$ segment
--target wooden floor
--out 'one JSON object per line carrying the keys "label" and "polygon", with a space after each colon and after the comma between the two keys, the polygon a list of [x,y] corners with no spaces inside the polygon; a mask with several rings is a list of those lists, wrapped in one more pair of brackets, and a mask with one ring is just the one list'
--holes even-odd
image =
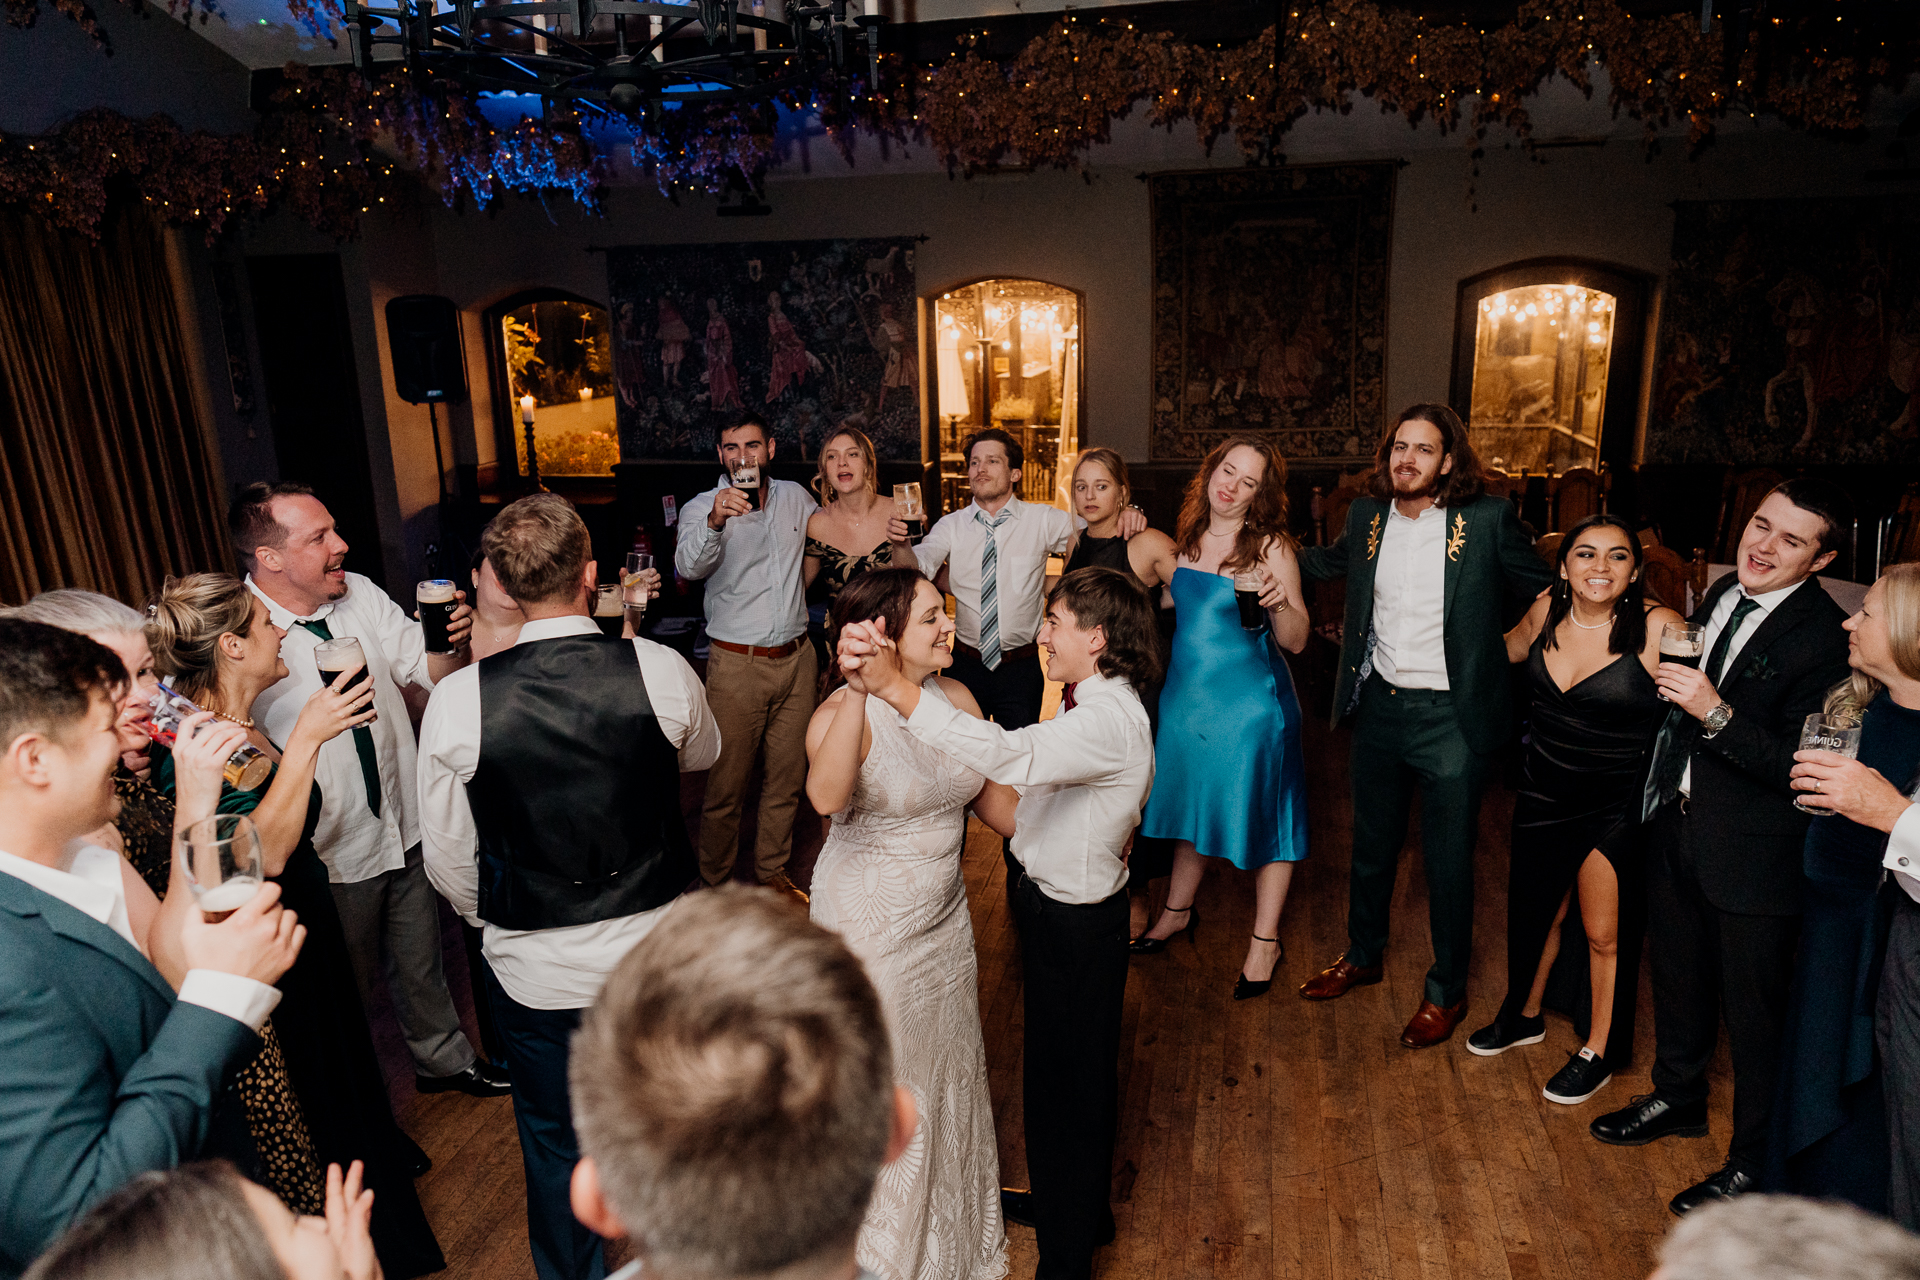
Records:
{"label": "wooden floor", "polygon": [[[1415,854],[1405,859],[1396,895],[1386,981],[1326,1005],[1299,1000],[1296,986],[1344,948],[1350,814],[1345,737],[1310,723],[1306,743],[1312,785],[1314,856],[1301,867],[1281,924],[1285,955],[1269,997],[1235,1004],[1229,996],[1251,927],[1252,877],[1218,865],[1202,885],[1197,946],[1180,939],[1163,956],[1134,960],[1127,989],[1121,1077],[1123,1098],[1113,1195],[1120,1238],[1097,1258],[1100,1277],[1301,1277],[1323,1280],[1387,1277],[1640,1280],[1672,1221],[1665,1200],[1720,1164],[1728,1131],[1729,1087],[1715,1090],[1711,1136],[1626,1149],[1601,1146],[1586,1133],[1590,1119],[1647,1090],[1653,1019],[1643,983],[1635,1070],[1577,1108],[1546,1103],[1539,1090],[1578,1045],[1567,1021],[1550,1016],[1547,1042],[1486,1060],[1467,1053],[1464,1033],[1488,1021],[1504,990],[1504,904],[1510,793],[1496,788],[1482,813],[1471,1012],[1464,1030],[1445,1046],[1415,1053],[1398,1047],[1397,1033],[1418,1004],[1429,959],[1424,884]],[[415,1094],[395,1034],[384,1038],[398,1115],[437,1162],[418,1187],[451,1264],[445,1277],[509,1280],[533,1276],[526,1244],[521,1167],[509,1103]],[[1006,905],[998,839],[975,823],[966,850],[966,875],[980,962],[980,996],[1004,1183],[1025,1185],[1020,1099],[1021,975]],[[1014,1278],[1031,1277],[1036,1255],[1031,1231],[1009,1229]],[[819,835],[807,832],[796,848],[796,878],[809,871]],[[465,1002],[464,963],[449,955],[450,975]],[[1723,1047],[1713,1079],[1730,1080]]]}

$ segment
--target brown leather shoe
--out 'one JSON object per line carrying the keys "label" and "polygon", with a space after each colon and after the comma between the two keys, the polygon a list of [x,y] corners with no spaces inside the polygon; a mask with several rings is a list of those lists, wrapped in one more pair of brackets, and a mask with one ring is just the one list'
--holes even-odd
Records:
{"label": "brown leather shoe", "polygon": [[1383,977],[1383,965],[1359,966],[1351,965],[1344,954],[1333,965],[1317,974],[1300,987],[1300,995],[1307,1000],[1329,1000],[1339,998],[1355,987],[1380,983]]}
{"label": "brown leather shoe", "polygon": [[804,910],[809,907],[809,895],[794,884],[782,869],[766,880],[761,882],[761,886],[775,891],[788,897]]}
{"label": "brown leather shoe", "polygon": [[1464,998],[1455,1005],[1443,1008],[1425,999],[1403,1032],[1399,1042],[1405,1047],[1416,1049],[1430,1047],[1446,1041],[1453,1033],[1465,1016],[1469,1002]]}

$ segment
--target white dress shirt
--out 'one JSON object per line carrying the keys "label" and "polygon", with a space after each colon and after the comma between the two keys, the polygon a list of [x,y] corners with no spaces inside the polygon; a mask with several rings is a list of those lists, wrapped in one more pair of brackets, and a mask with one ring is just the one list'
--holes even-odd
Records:
{"label": "white dress shirt", "polygon": [[375,722],[367,726],[373,737],[381,789],[381,813],[376,817],[368,805],[365,779],[352,731],[339,734],[319,748],[315,775],[323,799],[313,842],[334,883],[355,883],[404,867],[406,850],[420,842],[415,793],[416,750],[411,719],[399,687],[410,683],[431,690],[422,627],[374,583],[360,574],[347,574],[348,594],[303,617],[275,604],[248,576],[248,586],[267,604],[273,624],[287,632],[280,651],[290,674],[263,692],[250,712],[271,741],[284,746],[310,696],[323,687],[313,654],[321,638],[297,624],[303,620],[323,620],[335,639],[351,637],[360,640],[374,686]]}
{"label": "white dress shirt", "polygon": [[808,623],[802,567],[808,519],[819,507],[806,487],[789,481],[769,480],[764,509],[730,517],[718,532],[706,523],[718,493],[730,483],[723,475],[719,486],[693,498],[681,512],[674,561],[679,575],[689,580],[705,580],[705,609],[708,637],[729,643],[765,647],[779,646],[804,634]]}
{"label": "white dress shirt", "polygon": [[1374,670],[1387,683],[1404,688],[1449,690],[1444,643],[1446,507],[1430,506],[1413,519],[1402,515],[1395,503],[1390,502],[1373,585]]}
{"label": "white dress shirt", "polygon": [[[1042,619],[1047,560],[1050,555],[1065,555],[1081,520],[1054,506],[1029,503],[1011,496],[1002,510],[1013,513],[995,532],[998,629],[1001,652],[1019,648],[1034,641]],[[949,564],[949,590],[956,600],[958,639],[972,648],[979,649],[982,562],[988,531],[975,517],[977,513],[992,521],[977,501],[936,521],[915,551],[922,572],[932,578],[943,563]]]}
{"label": "white dress shirt", "polygon": [[962,712],[940,698],[922,696],[906,727],[914,736],[994,781],[1013,786],[1021,796],[1010,850],[1028,875],[1047,896],[1063,903],[1088,904],[1104,901],[1127,885],[1128,871],[1122,855],[1151,787],[1155,769],[1150,721],[1136,693],[1125,679],[1095,675],[1075,685],[1075,707],[1044,722],[1012,731]]}
{"label": "white dress shirt", "polygon": [[[1740,651],[1769,615],[1795,591],[1813,581],[1810,576],[1790,586],[1773,591],[1750,596],[1744,587],[1736,581],[1718,600],[1703,632],[1702,660],[1700,670],[1704,673],[1720,636],[1741,598],[1751,598],[1758,607],[1747,614],[1738,633],[1731,639],[1721,672],[1722,678],[1733,669]],[[1691,777],[1691,762],[1690,757],[1679,784],[1680,794],[1690,797]]]}
{"label": "white dress shirt", "polygon": [[[481,712],[478,663],[451,674],[436,687],[422,723],[418,768],[425,871],[436,888],[468,922],[483,926],[483,951],[507,995],[526,1007],[540,1009],[581,1008],[591,1004],[608,974],[668,907],[589,924],[528,931],[501,928],[478,918],[477,834],[466,788],[476,769],[481,746]],[[718,758],[721,739],[697,674],[677,651],[638,637],[634,645],[652,709],[666,738],[677,748],[682,771],[706,770]],[[575,615],[526,622],[516,644],[599,632],[592,618]]]}
{"label": "white dress shirt", "polygon": [[[133,937],[126,904],[121,854],[75,840],[66,848],[67,868],[58,869],[0,851],[0,873],[8,874],[70,905],[116,932],[144,956],[147,950]],[[205,969],[189,969],[176,998],[181,1002],[196,1005],[240,1022],[257,1032],[280,1001],[279,989],[243,976]]]}
{"label": "white dress shirt", "polygon": [[[1905,811],[1892,827],[1882,865],[1894,876],[1902,890],[1916,902],[1920,902],[1920,802]],[[1920,800],[1920,794],[1916,794],[1912,799]]]}

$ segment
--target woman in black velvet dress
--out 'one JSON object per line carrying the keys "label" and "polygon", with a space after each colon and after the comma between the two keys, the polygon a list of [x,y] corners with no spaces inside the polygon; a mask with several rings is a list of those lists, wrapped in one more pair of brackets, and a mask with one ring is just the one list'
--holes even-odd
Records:
{"label": "woman in black velvet dress", "polygon": [[1643,781],[1652,743],[1667,710],[1653,681],[1663,626],[1683,621],[1675,611],[1645,603],[1640,585],[1640,547],[1632,532],[1603,515],[1581,521],[1563,538],[1556,584],[1507,637],[1509,660],[1526,663],[1532,703],[1529,740],[1512,829],[1508,911],[1508,990],[1496,1020],[1469,1037],[1468,1049],[1484,1057],[1543,1040],[1548,977],[1560,949],[1560,930],[1576,893],[1585,940],[1591,1006],[1585,1044],[1545,1086],[1542,1096],[1568,1105],[1588,1099],[1631,1059],[1640,949],[1645,929],[1645,839],[1640,814]]}
{"label": "woman in black velvet dress", "polygon": [[[265,604],[230,574],[196,574],[169,580],[156,602],[149,630],[156,664],[176,691],[222,718],[248,727],[250,743],[276,760],[275,774],[254,791],[223,788],[218,811],[250,814],[260,835],[267,875],[281,885],[283,904],[297,913],[309,932],[299,958],[278,983],[283,997],[274,1015],[288,1074],[322,1164],[365,1161],[365,1185],[375,1193],[371,1232],[383,1271],[398,1280],[445,1268],[445,1261],[411,1181],[424,1155],[395,1123],[323,863],[310,842],[321,804],[313,770],[320,745],[372,718],[370,681],[345,694],[326,687],[311,696],[283,749],[254,728],[249,713],[256,696],[288,674],[279,654],[282,633],[270,621]],[[164,795],[172,792],[172,758],[156,745],[151,781]]]}
{"label": "woman in black velvet dress", "polygon": [[1853,675],[1829,695],[1827,713],[1857,717],[1863,731],[1856,763],[1820,752],[1817,767],[1795,766],[1795,784],[1809,805],[1833,811],[1811,822],[1803,853],[1805,892],[1799,947],[1782,1048],[1766,1181],[1770,1189],[1848,1200],[1875,1213],[1888,1213],[1889,1139],[1885,1085],[1875,1039],[1875,1018],[1890,921],[1903,889],[1881,867],[1891,823],[1920,779],[1920,563],[1891,568],[1869,591],[1860,611],[1847,621]]}

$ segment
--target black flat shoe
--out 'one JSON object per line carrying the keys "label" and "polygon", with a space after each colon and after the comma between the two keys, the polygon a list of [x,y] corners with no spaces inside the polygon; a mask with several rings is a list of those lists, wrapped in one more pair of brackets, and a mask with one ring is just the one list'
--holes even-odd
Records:
{"label": "black flat shoe", "polygon": [[1712,1202],[1731,1199],[1754,1189],[1756,1181],[1753,1176],[1730,1162],[1719,1171],[1675,1196],[1669,1203],[1670,1210],[1678,1216],[1684,1216],[1692,1210]]}
{"label": "black flat shoe", "polygon": [[1031,1192],[1027,1190],[1008,1188],[1001,1188],[1000,1197],[1003,1219],[1005,1223],[1031,1229],[1035,1227]]}
{"label": "black flat shoe", "polygon": [[1155,938],[1146,935],[1128,942],[1128,954],[1135,956],[1155,955],[1165,951],[1173,939],[1183,934],[1191,941],[1197,937],[1198,912],[1192,905],[1186,908],[1163,907],[1163,912],[1173,912],[1189,915],[1188,923],[1181,932],[1166,938]]}
{"label": "black flat shoe", "polygon": [[1632,1098],[1627,1106],[1599,1117],[1590,1123],[1590,1132],[1599,1141],[1612,1145],[1639,1146],[1670,1136],[1698,1137],[1708,1132],[1706,1103],[1704,1099],[1692,1103],[1676,1104],[1656,1092]]}
{"label": "black flat shoe", "polygon": [[[1284,948],[1280,947],[1277,952],[1273,967],[1270,971],[1268,979],[1258,981],[1249,979],[1243,973],[1238,976],[1233,992],[1233,1000],[1238,1001],[1250,999],[1265,995],[1271,988],[1273,984],[1272,974],[1284,956]],[[1263,938],[1253,934],[1254,941],[1279,943],[1277,938]]]}
{"label": "black flat shoe", "polygon": [[1545,1024],[1543,1014],[1529,1018],[1521,1015],[1511,1019],[1499,1017],[1492,1023],[1472,1034],[1467,1041],[1468,1051],[1479,1056],[1496,1056],[1511,1048],[1539,1043],[1544,1040]]}
{"label": "black flat shoe", "polygon": [[419,1093],[427,1094],[456,1091],[475,1097],[494,1097],[511,1094],[511,1080],[505,1065],[497,1065],[478,1057],[465,1070],[447,1076],[431,1077],[416,1075],[416,1088]]}

